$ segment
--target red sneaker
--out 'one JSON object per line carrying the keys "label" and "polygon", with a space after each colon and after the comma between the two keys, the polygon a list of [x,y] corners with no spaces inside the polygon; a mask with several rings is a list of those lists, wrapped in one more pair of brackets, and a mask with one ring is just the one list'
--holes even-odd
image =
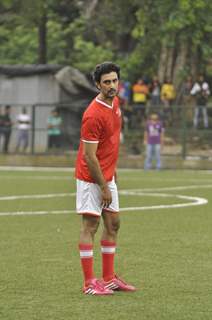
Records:
{"label": "red sneaker", "polygon": [[129,284],[128,284],[117,276],[116,274],[114,277],[114,278],[106,282],[106,281],[103,282],[105,287],[105,288],[110,289],[116,291],[126,291],[131,292],[136,291],[136,288],[133,286]]}
{"label": "red sneaker", "polygon": [[92,279],[89,284],[83,287],[83,292],[84,294],[97,295],[109,295],[113,294],[113,290],[110,289],[105,287],[101,281],[97,279]]}

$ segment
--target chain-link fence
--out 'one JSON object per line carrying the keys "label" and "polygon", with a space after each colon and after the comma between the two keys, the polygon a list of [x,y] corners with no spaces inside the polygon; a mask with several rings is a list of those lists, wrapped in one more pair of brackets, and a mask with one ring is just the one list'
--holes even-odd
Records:
{"label": "chain-link fence", "polygon": [[156,113],[160,116],[165,128],[165,143],[162,152],[165,155],[175,155],[183,157],[181,158],[192,157],[212,158],[212,108],[208,107],[207,109],[208,117],[208,127],[205,126],[202,112],[201,111],[198,117],[198,125],[194,126],[195,107],[191,105],[173,105],[168,108],[161,105],[154,108],[150,106],[146,108],[145,117],[140,121],[137,116],[133,111],[128,110],[124,116],[123,144],[125,152],[136,155],[137,154],[141,154],[145,152],[144,144],[143,143],[146,120],[152,112]]}
{"label": "chain-link fence", "polygon": [[[34,105],[11,105],[10,119],[12,123],[10,135],[8,153],[26,153],[35,154],[62,153],[70,150],[76,150],[79,142],[80,126],[83,110],[83,108],[75,108],[67,104],[38,104]],[[50,132],[48,128],[48,120],[51,115],[53,110],[57,110],[60,118],[61,118],[61,123],[59,127],[59,142],[55,148],[49,149],[49,143],[48,143]],[[27,131],[28,140],[27,147],[21,146],[17,151],[17,146],[20,135],[20,115],[23,111],[23,109],[26,109],[26,113],[29,117],[30,121]],[[3,123],[0,122],[0,151],[3,152],[5,136],[5,129]],[[2,115],[4,115],[4,110],[5,106],[0,106],[1,113],[0,114],[0,120]]]}
{"label": "chain-link fence", "polygon": [[[165,144],[162,153],[166,155],[179,155],[183,158],[188,157],[204,157],[208,158],[212,157],[212,109],[208,108],[209,127],[205,128],[201,113],[199,116],[199,125],[195,129],[193,124],[194,112],[194,106],[171,106],[170,110],[165,109],[162,105],[155,108],[149,106],[146,110],[146,117],[139,120],[133,109],[123,112],[124,124],[122,134],[122,150],[128,154],[136,155],[144,152],[143,138],[146,119],[151,112],[157,112],[164,123],[165,129]],[[56,153],[61,154],[71,150],[77,150],[79,142],[80,128],[81,120],[84,109],[75,108],[67,104],[39,104],[35,105],[11,105],[11,113],[10,115],[12,122],[8,153],[17,153],[16,149],[19,129],[17,120],[18,116],[22,111],[23,107],[25,107],[30,118],[28,147],[25,152],[31,154],[43,154]],[[48,141],[49,137],[48,130],[48,117],[56,107],[62,120],[61,127],[60,143],[57,148],[49,150],[48,146]],[[0,126],[0,151],[3,152],[4,132]],[[4,106],[0,106],[1,114],[4,112]],[[22,152],[21,148],[18,152]]]}

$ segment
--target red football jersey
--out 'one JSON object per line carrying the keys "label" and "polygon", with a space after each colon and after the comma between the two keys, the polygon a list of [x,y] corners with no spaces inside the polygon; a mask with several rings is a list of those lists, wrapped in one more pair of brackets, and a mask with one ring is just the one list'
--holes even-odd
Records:
{"label": "red football jersey", "polygon": [[94,143],[98,143],[97,151],[96,155],[100,165],[103,174],[106,181],[111,181],[114,175],[117,161],[118,157],[119,145],[120,141],[121,121],[121,112],[119,106],[119,100],[116,96],[113,101],[113,105],[111,106],[96,98],[93,100],[86,110],[83,115],[81,129],[81,136],[79,149],[76,164],[76,178],[89,182],[95,182],[91,176],[86,162],[83,156],[83,142]]}

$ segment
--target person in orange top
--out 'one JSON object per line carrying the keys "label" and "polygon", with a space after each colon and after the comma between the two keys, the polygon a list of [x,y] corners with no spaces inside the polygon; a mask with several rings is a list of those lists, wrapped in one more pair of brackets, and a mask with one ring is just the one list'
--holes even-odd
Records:
{"label": "person in orange top", "polygon": [[149,88],[142,79],[140,79],[133,85],[132,90],[132,95],[133,107],[136,118],[136,125],[139,127],[144,119],[146,118],[146,105],[148,98],[149,92]]}

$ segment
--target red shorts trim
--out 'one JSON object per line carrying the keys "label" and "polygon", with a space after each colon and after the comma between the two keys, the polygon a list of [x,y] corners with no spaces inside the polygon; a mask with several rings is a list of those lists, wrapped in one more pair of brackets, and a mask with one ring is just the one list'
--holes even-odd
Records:
{"label": "red shorts trim", "polygon": [[104,212],[111,213],[113,213],[118,214],[119,212],[120,211],[115,211],[105,208],[104,207],[102,211]]}
{"label": "red shorts trim", "polygon": [[80,212],[77,214],[82,215],[86,215],[91,216],[100,217],[100,215],[94,213],[84,212]]}

